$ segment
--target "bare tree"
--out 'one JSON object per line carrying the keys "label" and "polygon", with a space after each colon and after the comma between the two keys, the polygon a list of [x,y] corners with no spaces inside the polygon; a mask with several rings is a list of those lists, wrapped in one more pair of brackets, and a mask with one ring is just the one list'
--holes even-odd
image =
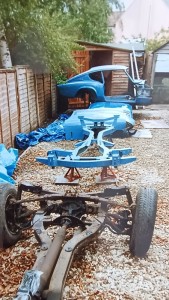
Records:
{"label": "bare tree", "polygon": [[12,66],[11,56],[10,53],[7,43],[5,35],[3,31],[0,31],[0,66],[3,68],[11,68]]}

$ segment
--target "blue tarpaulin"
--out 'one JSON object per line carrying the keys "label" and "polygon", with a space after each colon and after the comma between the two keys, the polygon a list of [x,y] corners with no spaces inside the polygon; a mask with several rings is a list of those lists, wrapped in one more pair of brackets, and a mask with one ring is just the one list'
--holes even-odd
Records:
{"label": "blue tarpaulin", "polygon": [[55,142],[66,139],[65,138],[65,132],[63,126],[64,121],[69,117],[67,114],[63,114],[59,116],[59,120],[57,120],[52,123],[45,128],[38,128],[37,130],[33,131],[28,134],[20,133],[15,136],[15,139],[16,147],[20,149],[26,149],[30,146],[33,146],[39,143],[40,142],[46,141],[47,142],[51,142],[51,141]]}
{"label": "blue tarpaulin", "polygon": [[11,177],[16,167],[17,162],[18,158],[18,150],[14,148],[6,149],[4,144],[0,144],[0,183],[3,183],[7,182],[13,184],[15,184],[15,182],[13,178]]}

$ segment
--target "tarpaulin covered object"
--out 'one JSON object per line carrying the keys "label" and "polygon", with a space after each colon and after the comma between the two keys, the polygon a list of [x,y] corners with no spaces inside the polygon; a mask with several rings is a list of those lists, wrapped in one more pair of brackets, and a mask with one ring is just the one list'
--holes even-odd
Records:
{"label": "tarpaulin covered object", "polygon": [[[64,126],[66,140],[82,140],[85,138],[85,134],[83,129],[83,125],[81,121],[81,117],[84,117],[86,126],[93,126],[94,122],[97,122],[97,120],[102,120],[106,126],[114,126],[113,123],[113,117],[117,115],[118,117],[119,115],[119,122],[126,122],[131,128],[134,126],[135,122],[133,118],[132,112],[132,108],[129,104],[121,103],[101,102],[98,102],[91,104],[89,108],[87,109],[83,109],[75,110],[69,118],[69,119],[64,121],[63,128]],[[120,127],[116,123],[117,128],[116,129],[117,131]],[[125,128],[124,130],[121,132],[125,132]],[[126,124],[126,129],[127,129],[127,125]]]}
{"label": "tarpaulin covered object", "polygon": [[65,132],[62,124],[64,123],[64,122],[69,116],[65,114],[61,114],[63,115],[60,115],[58,120],[55,121],[49,125],[45,128],[38,128],[37,130],[33,131],[28,134],[20,133],[15,136],[15,143],[17,148],[22,149],[26,149],[30,146],[33,146],[39,143],[44,141],[48,142],[52,141],[55,142],[66,139],[65,138]]}
{"label": "tarpaulin covered object", "polygon": [[4,144],[0,144],[0,183],[8,182],[12,184],[15,184],[15,182],[13,178],[11,177],[16,167],[17,162],[18,158],[18,150],[14,148],[11,148],[7,150]]}

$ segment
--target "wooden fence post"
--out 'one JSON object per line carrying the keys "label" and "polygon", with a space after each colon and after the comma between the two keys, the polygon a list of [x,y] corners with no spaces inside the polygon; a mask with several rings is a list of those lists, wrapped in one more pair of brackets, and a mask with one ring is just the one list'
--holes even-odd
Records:
{"label": "wooden fence post", "polygon": [[1,109],[0,112],[0,143],[3,143],[3,139],[2,128],[1,115]]}
{"label": "wooden fence post", "polygon": [[21,113],[20,110],[21,112],[20,107],[20,97],[18,87],[18,77],[16,67],[15,69],[15,79],[16,93],[17,106],[18,116],[18,128],[20,133],[21,131],[21,116],[20,118]]}
{"label": "wooden fence post", "polygon": [[7,72],[5,72],[6,78],[6,83],[7,97],[8,112],[9,118],[9,123],[10,135],[11,145],[13,145],[12,134],[12,127],[11,120],[12,122],[11,117],[10,111],[9,96],[8,82],[7,77]]}
{"label": "wooden fence post", "polygon": [[26,81],[27,89],[28,103],[28,107],[29,113],[28,111],[29,115],[29,120],[30,126],[30,130],[32,130],[32,127],[30,113],[30,98],[28,84],[28,80],[27,67],[25,68],[26,74]]}
{"label": "wooden fence post", "polygon": [[40,120],[39,111],[38,96],[37,83],[37,79],[36,72],[34,75],[35,89],[36,104],[37,111],[37,115],[38,127],[40,126]]}

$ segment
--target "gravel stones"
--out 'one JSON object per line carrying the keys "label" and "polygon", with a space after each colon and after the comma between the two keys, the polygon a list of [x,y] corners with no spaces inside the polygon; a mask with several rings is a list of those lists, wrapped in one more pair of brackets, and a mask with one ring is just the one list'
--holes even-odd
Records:
{"label": "gravel stones", "polygon": [[[129,251],[129,237],[113,235],[108,229],[104,230],[97,240],[78,252],[72,264],[66,281],[63,298],[65,300],[95,300],[99,299],[110,300],[154,300],[169,299],[169,228],[168,205],[169,200],[168,196],[169,188],[169,129],[151,129],[152,139],[134,138],[117,139],[113,140],[116,148],[124,147],[133,149],[133,155],[137,157],[136,162],[119,167],[117,173],[118,185],[126,185],[130,187],[134,199],[140,186],[156,187],[159,196],[157,216],[153,240],[146,258],[144,259],[133,258]],[[65,168],[60,168],[52,169],[36,162],[36,156],[45,156],[47,151],[56,148],[72,149],[74,144],[72,141],[62,141],[57,143],[41,143],[34,147],[27,149],[20,159],[15,175],[17,182],[24,180],[37,184],[42,184],[44,188],[59,191],[76,192],[74,191],[87,192],[101,190],[106,186],[95,186],[95,177],[100,171],[100,169],[80,169],[81,178],[80,185],[76,187],[58,186],[54,185],[55,176],[66,172]],[[1,299],[6,300],[12,299],[15,294],[22,277],[24,271],[32,267],[36,257],[37,245],[31,231],[23,235],[31,238],[19,242],[12,248],[5,250],[0,250],[0,257],[2,264],[0,268],[1,273],[0,286],[1,284],[0,295]],[[151,107],[144,110],[135,112],[134,116],[137,128],[142,128],[140,119],[162,118],[169,125],[169,109],[151,109]],[[13,264],[18,258],[19,253],[23,252],[23,246],[27,254],[26,263],[20,263],[19,273],[16,272],[16,268]],[[10,283],[8,276],[13,278]],[[5,264],[4,260],[5,256],[7,261]]]}

